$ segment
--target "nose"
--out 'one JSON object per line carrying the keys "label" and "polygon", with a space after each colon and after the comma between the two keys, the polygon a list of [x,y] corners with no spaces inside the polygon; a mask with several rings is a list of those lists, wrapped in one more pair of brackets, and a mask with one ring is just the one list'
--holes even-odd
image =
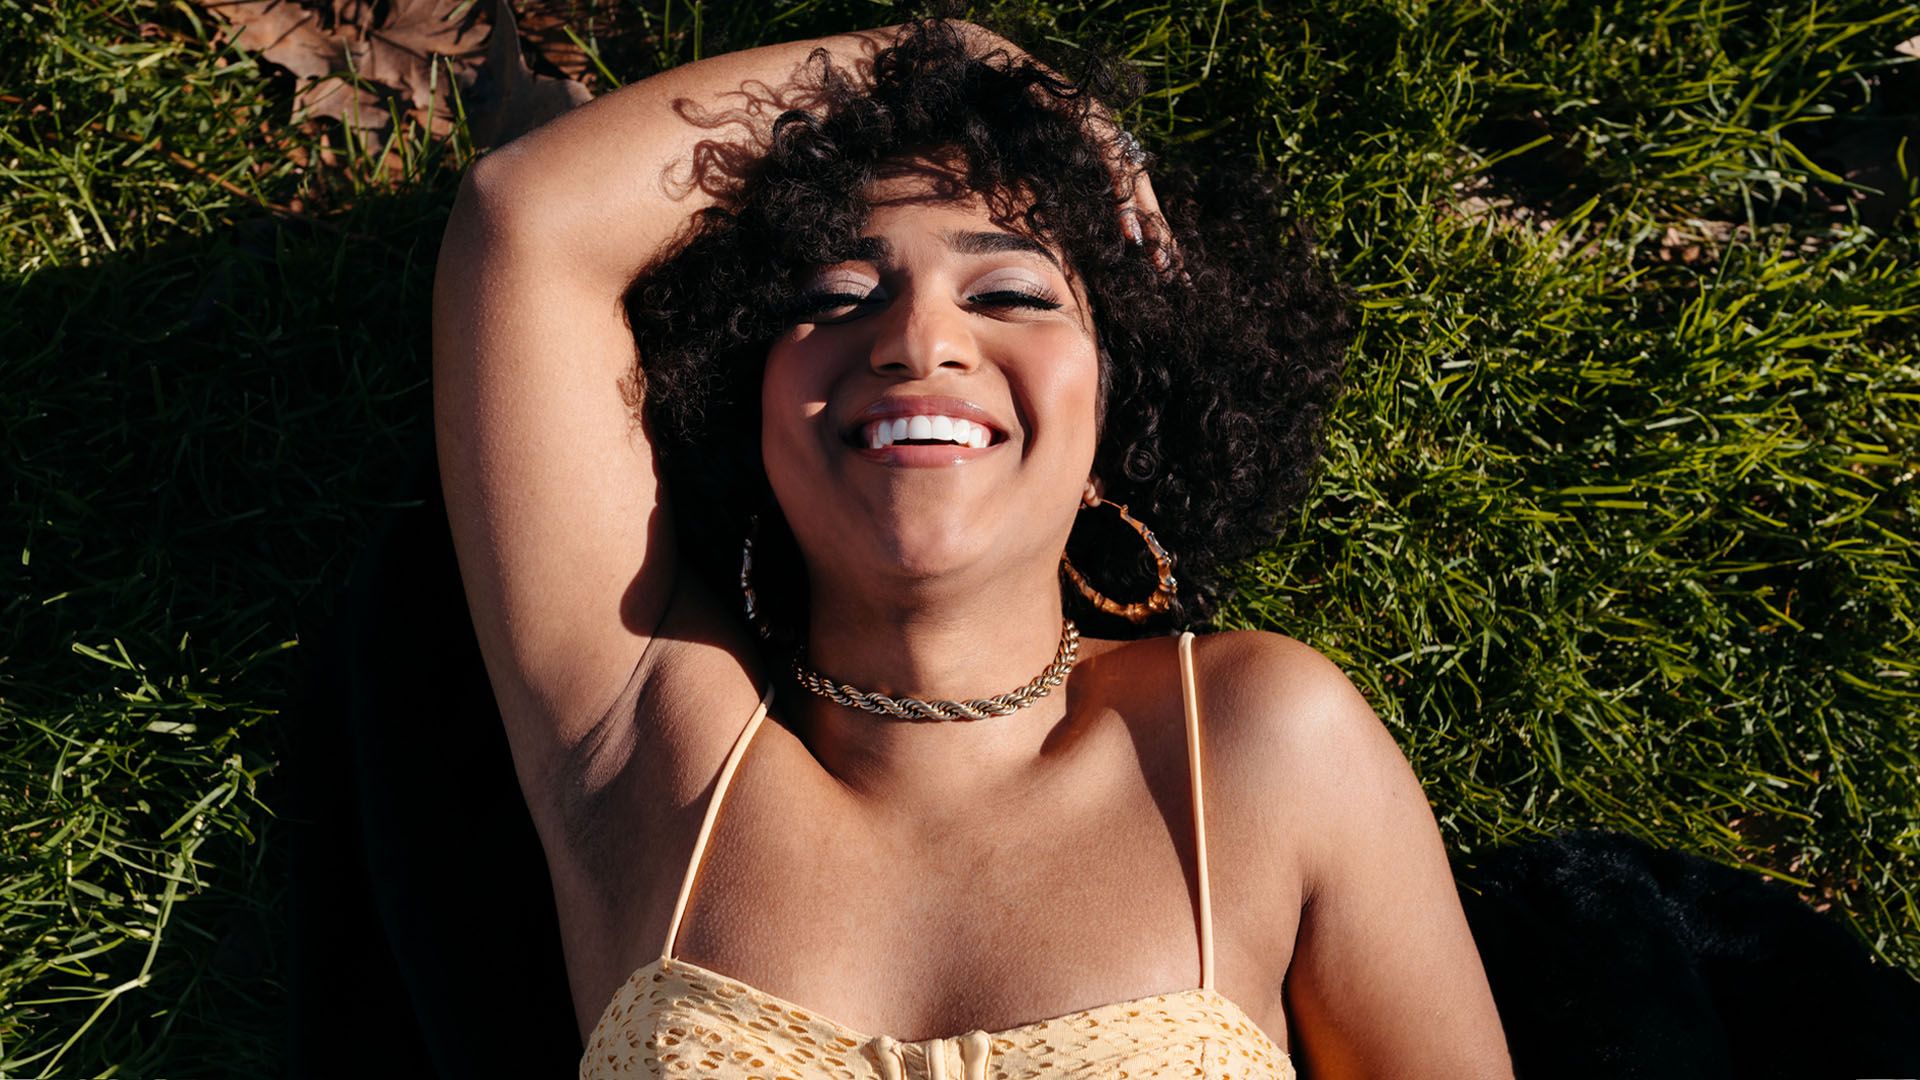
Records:
{"label": "nose", "polygon": [[949,296],[938,295],[936,290],[910,287],[879,317],[877,334],[871,346],[870,365],[874,372],[898,377],[925,378],[942,368],[969,370],[978,365],[978,345],[968,321],[969,317]]}

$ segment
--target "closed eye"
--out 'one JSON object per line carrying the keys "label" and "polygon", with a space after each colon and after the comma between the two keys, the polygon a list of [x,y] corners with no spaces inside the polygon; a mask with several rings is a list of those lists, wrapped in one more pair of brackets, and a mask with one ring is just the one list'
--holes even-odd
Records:
{"label": "closed eye", "polygon": [[1002,290],[976,295],[971,299],[987,302],[996,306],[1000,305],[1029,307],[1044,310],[1057,310],[1063,305],[1051,295],[1037,292],[1032,293],[1015,290]]}
{"label": "closed eye", "polygon": [[[789,310],[789,322],[826,322],[843,321],[862,305],[883,302],[884,297],[835,292],[820,292],[800,296]],[[1021,307],[1052,311],[1062,307],[1062,303],[1049,293],[1014,290],[997,290],[972,296],[970,300],[992,307]],[[836,311],[842,312],[838,319],[830,316]]]}
{"label": "closed eye", "polygon": [[789,322],[829,322],[838,320],[827,318],[816,318],[844,308],[855,308],[865,303],[877,302],[873,296],[834,292],[818,292],[800,296],[788,310]]}

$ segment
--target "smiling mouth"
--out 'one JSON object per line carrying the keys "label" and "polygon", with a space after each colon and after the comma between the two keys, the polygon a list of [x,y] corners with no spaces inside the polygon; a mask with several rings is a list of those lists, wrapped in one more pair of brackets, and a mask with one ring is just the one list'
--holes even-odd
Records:
{"label": "smiling mouth", "polygon": [[883,450],[890,447],[927,446],[982,449],[1007,441],[1008,435],[989,426],[969,420],[937,415],[917,415],[872,420],[842,433],[842,443],[858,450]]}

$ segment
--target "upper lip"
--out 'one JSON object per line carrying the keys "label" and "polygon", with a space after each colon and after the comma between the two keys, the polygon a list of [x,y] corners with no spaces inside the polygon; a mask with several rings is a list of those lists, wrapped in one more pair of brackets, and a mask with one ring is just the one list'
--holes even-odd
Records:
{"label": "upper lip", "polygon": [[943,415],[967,420],[985,427],[991,432],[993,442],[1008,437],[1008,427],[990,412],[976,403],[956,397],[936,395],[895,395],[878,399],[859,411],[841,431],[843,439],[851,444],[861,444],[861,435],[865,426],[872,421],[919,415]]}

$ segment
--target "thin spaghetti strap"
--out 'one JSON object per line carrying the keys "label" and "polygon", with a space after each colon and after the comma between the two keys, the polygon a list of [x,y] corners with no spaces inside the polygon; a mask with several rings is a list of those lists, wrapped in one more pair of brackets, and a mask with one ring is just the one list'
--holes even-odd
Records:
{"label": "thin spaghetti strap", "polygon": [[660,959],[671,959],[674,944],[687,906],[709,837],[727,788],[748,745],[764,718],[774,695],[776,683],[770,681],[756,709],[741,732],[720,772],[715,789],[709,800],[692,855],[686,868]]}
{"label": "thin spaghetti strap", "polygon": [[1203,795],[1198,697],[1193,668],[1192,645],[1194,634],[1189,630],[1180,634],[1178,643],[1192,792],[1199,900],[1202,989],[1213,989],[1213,938]]}

